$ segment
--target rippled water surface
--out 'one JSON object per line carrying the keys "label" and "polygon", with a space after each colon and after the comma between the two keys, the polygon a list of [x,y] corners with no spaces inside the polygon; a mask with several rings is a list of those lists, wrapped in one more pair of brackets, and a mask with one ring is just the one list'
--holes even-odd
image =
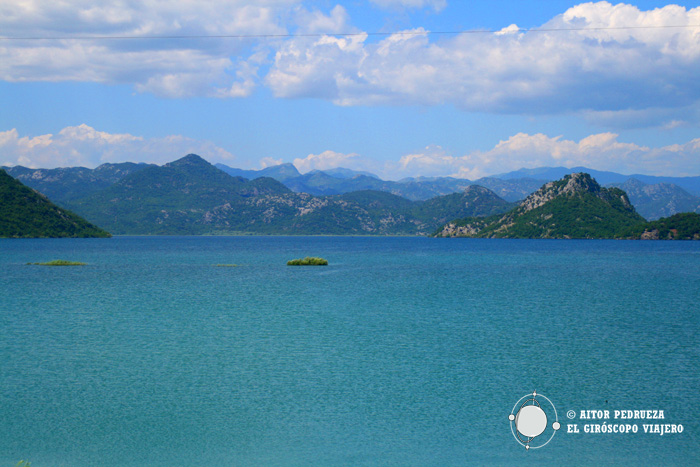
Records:
{"label": "rippled water surface", "polygon": [[[700,465],[700,425],[697,414],[700,374],[700,242],[559,241],[317,237],[118,237],[92,240],[0,240],[0,465],[14,465],[22,458],[40,466],[355,465]],[[552,400],[563,427],[546,447],[528,452],[513,438],[508,417],[516,401],[535,390]],[[585,409],[664,409],[665,423],[683,424],[682,434],[585,434],[579,411]],[[286,260],[311,255],[329,259],[328,267],[286,267]],[[87,262],[83,267],[44,267],[25,264],[57,259]],[[578,423],[581,434],[566,433],[568,423]],[[578,412],[573,422],[565,417],[569,409]]]}

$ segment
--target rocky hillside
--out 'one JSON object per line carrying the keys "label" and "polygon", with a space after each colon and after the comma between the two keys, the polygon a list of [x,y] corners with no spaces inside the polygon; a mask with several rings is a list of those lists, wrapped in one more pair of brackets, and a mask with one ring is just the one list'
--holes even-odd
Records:
{"label": "rocky hillside", "polygon": [[45,197],[7,174],[4,170],[0,170],[0,237],[24,238],[83,237],[110,237],[109,233],[89,223],[76,215],[57,206],[51,202]]}
{"label": "rocky hillside", "polygon": [[94,169],[79,167],[47,169],[33,169],[20,166],[8,167],[3,167],[7,173],[27,186],[38,191],[56,203],[61,204],[72,199],[79,198],[104,189],[115,183],[125,176],[143,169],[149,167],[149,164],[139,164],[127,162],[115,164],[103,164]]}
{"label": "rocky hillside", "polygon": [[426,201],[412,201],[386,192],[367,190],[332,196],[316,196],[306,193],[295,193],[272,178],[247,179],[228,175],[195,154],[160,167],[153,166],[127,176],[108,188],[71,202],[71,209],[118,234],[210,234],[223,233],[374,235],[416,235],[431,233],[441,224],[452,218],[503,213],[513,206],[485,188],[473,186],[462,192],[439,197]]}
{"label": "rocky hillside", "polygon": [[589,175],[582,172],[565,176],[560,180],[548,183],[520,203],[518,207],[505,214],[484,219],[466,219],[456,220],[445,225],[435,235],[444,237],[461,236],[499,238],[614,238],[621,230],[644,222],[643,218],[635,211],[627,196],[622,190],[615,188],[603,188]]}

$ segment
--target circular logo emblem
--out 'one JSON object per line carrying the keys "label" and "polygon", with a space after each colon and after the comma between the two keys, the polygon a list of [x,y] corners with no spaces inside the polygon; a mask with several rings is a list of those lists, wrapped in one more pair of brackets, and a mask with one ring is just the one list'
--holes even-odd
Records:
{"label": "circular logo emblem", "polygon": [[[533,393],[522,397],[515,405],[508,418],[509,418],[512,433],[516,440],[528,450],[542,447],[549,443],[561,426],[553,403],[546,397],[534,391]],[[553,421],[549,426],[549,420]]]}

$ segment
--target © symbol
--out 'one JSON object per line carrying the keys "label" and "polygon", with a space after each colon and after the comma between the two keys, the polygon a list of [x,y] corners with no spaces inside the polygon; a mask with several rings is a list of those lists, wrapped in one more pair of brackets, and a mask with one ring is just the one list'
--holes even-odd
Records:
{"label": "\u00a9 symbol", "polygon": [[[512,432],[515,439],[528,450],[540,448],[549,443],[556,433],[561,427],[554,404],[546,397],[534,391],[533,393],[522,397],[515,405],[509,417]],[[538,444],[540,441],[533,442],[537,437],[541,437],[548,429],[548,415],[553,416],[555,421],[551,425],[551,435],[544,443]],[[548,404],[543,404],[545,400]]]}
{"label": "\u00a9 symbol", "polygon": [[570,419],[574,419],[576,416],[576,415],[575,411],[571,410],[570,409],[567,413],[567,417]]}

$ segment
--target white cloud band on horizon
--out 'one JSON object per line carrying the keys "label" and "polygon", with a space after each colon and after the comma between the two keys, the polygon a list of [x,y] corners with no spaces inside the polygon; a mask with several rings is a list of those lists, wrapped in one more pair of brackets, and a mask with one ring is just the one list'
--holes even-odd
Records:
{"label": "white cloud band on horizon", "polygon": [[97,130],[85,124],[64,128],[57,134],[48,134],[31,137],[27,136],[20,136],[16,129],[0,132],[0,165],[20,165],[31,168],[48,168],[81,166],[91,168],[96,167],[103,163],[134,162],[144,162],[162,164],[178,159],[189,153],[195,153],[215,162],[229,162],[235,158],[232,154],[210,142],[192,139],[179,135],[171,135],[160,138],[146,138],[129,134],[112,134]]}
{"label": "white cloud band on horizon", "polygon": [[325,170],[339,167],[350,168],[357,168],[359,163],[363,167],[363,161],[359,154],[353,153],[347,154],[336,152],[331,150],[327,150],[319,154],[310,154],[303,158],[295,158],[293,162],[294,166],[302,173],[306,173],[313,170]]}
{"label": "white cloud band on horizon", "polygon": [[448,155],[440,146],[430,146],[421,151],[401,157],[396,166],[397,170],[408,175],[418,173],[427,176],[441,176],[448,175],[459,178],[477,179],[483,177],[518,170],[522,168],[555,167],[586,167],[591,169],[629,174],[637,173],[664,176],[700,176],[700,137],[683,144],[677,144],[654,148],[618,141],[618,134],[610,133],[593,134],[577,141],[564,139],[560,136],[552,137],[542,134],[519,133],[501,141],[488,151],[477,151],[461,156]]}
{"label": "white cloud band on horizon", "polygon": [[[700,137],[685,143],[654,148],[621,141],[616,133],[603,133],[590,135],[577,141],[537,134],[518,133],[495,144],[491,150],[476,151],[460,156],[451,155],[441,146],[430,146],[420,151],[404,155],[397,160],[381,161],[373,160],[356,153],[343,153],[330,150],[291,159],[293,163],[302,174],[315,169],[322,170],[340,167],[372,172],[387,180],[394,180],[409,176],[451,176],[473,180],[486,176],[528,168],[560,166],[569,168],[582,166],[597,170],[611,171],[626,174],[636,173],[671,176],[700,176]],[[21,165],[33,168],[47,168],[81,166],[93,168],[103,163],[132,162],[166,163],[180,158],[189,153],[195,153],[212,163],[220,162],[230,165],[236,160],[243,169],[254,165],[249,158],[234,157],[230,151],[209,141],[196,140],[180,135],[152,138],[128,134],[111,134],[83,124],[65,128],[56,134],[32,136],[20,135],[16,129],[0,132],[0,165]],[[285,159],[264,157],[257,162],[262,168],[283,163]]]}

